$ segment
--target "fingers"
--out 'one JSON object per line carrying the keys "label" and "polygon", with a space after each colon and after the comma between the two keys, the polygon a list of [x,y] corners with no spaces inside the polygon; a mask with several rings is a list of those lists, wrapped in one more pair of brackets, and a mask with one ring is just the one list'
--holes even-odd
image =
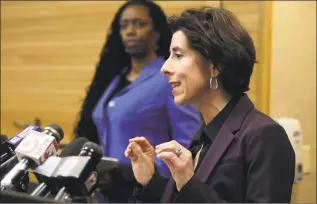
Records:
{"label": "fingers", "polygon": [[179,143],[174,140],[173,140],[169,142],[165,142],[161,144],[155,146],[155,149],[160,149],[170,147],[175,147],[175,150],[183,147],[183,146],[179,144]]}
{"label": "fingers", "polygon": [[153,147],[148,140],[144,137],[134,137],[136,138],[129,139],[130,144],[131,142],[135,142],[139,144],[139,145],[143,151],[147,151],[151,150],[150,151],[154,149]]}
{"label": "fingers", "polygon": [[158,149],[162,147],[164,147],[171,144],[174,144],[175,146],[180,145],[181,146],[177,141],[173,140],[168,142],[167,142],[159,144],[160,145],[155,146],[156,149]]}
{"label": "fingers", "polygon": [[183,146],[178,143],[178,142],[174,140],[172,141],[166,142],[158,145],[154,148],[158,151],[160,151],[164,149],[168,150],[175,151],[180,148],[183,148]]}
{"label": "fingers", "polygon": [[129,139],[130,142],[135,141],[133,142],[140,141],[148,140],[144,137],[142,136],[139,136]]}
{"label": "fingers", "polygon": [[143,152],[140,146],[135,142],[131,142],[128,146],[126,150],[125,151],[125,156],[129,158],[133,161],[139,159],[137,158],[141,157]]}
{"label": "fingers", "polygon": [[130,148],[130,143],[127,147],[127,148],[124,153],[127,158],[128,156],[128,158],[133,156],[131,146]]}
{"label": "fingers", "polygon": [[136,137],[128,140],[130,141],[128,142],[136,142],[144,145],[151,146],[152,146],[149,142],[145,137]]}
{"label": "fingers", "polygon": [[129,142],[133,142],[142,143],[149,145],[151,145],[145,137],[136,137],[129,139]]}
{"label": "fingers", "polygon": [[155,153],[158,154],[162,153],[163,152],[173,152],[175,154],[176,151],[180,149],[182,150],[182,153],[179,158],[181,158],[184,156],[182,155],[183,154],[187,156],[187,157],[192,155],[191,154],[190,151],[189,151],[177,142],[175,141],[171,141],[169,142],[163,143],[159,145],[156,146]]}
{"label": "fingers", "polygon": [[131,142],[130,145],[129,144],[131,151],[132,149],[133,154],[137,155],[138,156],[142,154],[143,153],[141,147],[135,142]]}
{"label": "fingers", "polygon": [[171,144],[166,144],[168,145],[157,147],[155,149],[155,153],[158,154],[162,152],[174,152],[178,149],[175,145]]}
{"label": "fingers", "polygon": [[158,154],[157,153],[157,157],[161,159],[168,165],[169,169],[180,168],[184,165],[184,162],[178,158],[175,154],[176,153],[170,152],[162,152]]}

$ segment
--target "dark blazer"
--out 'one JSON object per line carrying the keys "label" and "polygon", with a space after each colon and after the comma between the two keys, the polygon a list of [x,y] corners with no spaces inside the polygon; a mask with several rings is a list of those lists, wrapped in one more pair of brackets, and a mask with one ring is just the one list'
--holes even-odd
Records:
{"label": "dark blazer", "polygon": [[[167,183],[156,173],[145,189],[139,194],[138,199],[144,202],[177,202],[184,203],[188,202],[192,203],[217,202],[261,202],[265,203],[270,202],[290,202],[295,170],[295,155],[293,149],[286,133],[282,127],[269,117],[256,109],[246,94],[240,98],[240,99],[220,130],[215,139],[211,147],[207,150],[206,154],[194,175],[176,196],[174,193],[176,189],[174,180],[170,179]],[[200,129],[196,134],[201,134],[204,129]]]}

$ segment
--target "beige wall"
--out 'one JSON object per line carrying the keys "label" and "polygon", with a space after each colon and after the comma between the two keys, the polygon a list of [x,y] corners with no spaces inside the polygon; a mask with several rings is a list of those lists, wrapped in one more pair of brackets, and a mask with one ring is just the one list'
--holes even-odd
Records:
{"label": "beige wall", "polygon": [[311,171],[310,175],[304,176],[303,182],[295,187],[293,201],[298,202],[316,202],[316,2],[310,1],[303,2],[295,1],[290,2],[278,1],[274,1],[273,6],[272,39],[271,74],[270,105],[270,115],[274,117],[286,116],[287,117],[293,117],[300,120],[304,144],[310,145],[311,149],[310,153]]}

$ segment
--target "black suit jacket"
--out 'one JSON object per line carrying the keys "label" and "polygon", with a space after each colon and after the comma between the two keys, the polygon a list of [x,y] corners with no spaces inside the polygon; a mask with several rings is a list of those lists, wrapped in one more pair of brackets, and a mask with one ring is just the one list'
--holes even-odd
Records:
{"label": "black suit jacket", "polygon": [[[192,203],[217,202],[290,202],[295,170],[295,155],[293,149],[286,133],[282,127],[269,117],[256,109],[246,94],[240,98],[240,99],[220,130],[215,139],[212,145],[208,150],[200,165],[194,175],[178,194],[174,198],[175,186],[175,181],[171,179],[167,182],[161,178],[158,174],[155,174],[148,185],[137,198],[144,202],[177,202],[184,203],[188,202]],[[202,130],[201,128],[196,134],[201,134]]]}

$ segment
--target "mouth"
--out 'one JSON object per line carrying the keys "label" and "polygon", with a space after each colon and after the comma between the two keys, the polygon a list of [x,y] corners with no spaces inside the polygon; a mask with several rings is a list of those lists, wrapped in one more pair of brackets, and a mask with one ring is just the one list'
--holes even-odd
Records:
{"label": "mouth", "polygon": [[126,41],[125,45],[126,43],[126,46],[134,46],[140,43],[138,42],[140,41],[134,40],[129,40],[131,41]]}
{"label": "mouth", "polygon": [[179,82],[169,82],[171,85],[173,89],[173,90],[180,86],[181,83]]}

